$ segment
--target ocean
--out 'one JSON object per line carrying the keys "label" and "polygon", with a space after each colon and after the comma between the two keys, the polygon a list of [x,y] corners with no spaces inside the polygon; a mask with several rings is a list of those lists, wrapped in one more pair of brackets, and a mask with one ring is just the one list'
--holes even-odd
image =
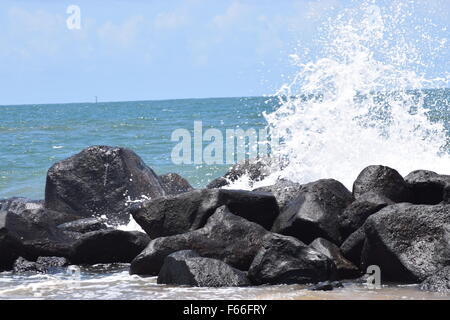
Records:
{"label": "ocean", "polygon": [[[194,121],[202,121],[204,130],[214,128],[224,132],[228,129],[264,129],[267,125],[267,121],[263,114],[273,112],[280,105],[277,99],[266,97],[243,97],[239,98],[218,98],[151,101],[85,103],[1,106],[0,137],[1,148],[0,155],[0,199],[17,196],[43,200],[46,172],[51,165],[76,153],[89,146],[96,145],[120,146],[132,149],[158,174],[175,172],[185,177],[196,188],[204,187],[208,182],[226,172],[230,165],[225,163],[215,165],[203,164],[174,164],[171,158],[172,151],[178,142],[171,140],[172,132],[177,129],[186,129],[193,133],[194,129]],[[426,90],[425,107],[428,111],[430,122],[442,122],[449,137],[450,135],[450,90]],[[349,179],[354,180],[364,164],[352,162],[353,172]],[[336,178],[325,171],[324,175],[310,178]],[[353,141],[343,140],[341,144],[351,144]],[[447,144],[446,152],[450,150]]]}

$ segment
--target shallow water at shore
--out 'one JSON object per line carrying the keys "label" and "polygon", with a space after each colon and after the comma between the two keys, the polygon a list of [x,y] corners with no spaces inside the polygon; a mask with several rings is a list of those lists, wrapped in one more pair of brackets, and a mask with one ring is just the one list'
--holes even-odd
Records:
{"label": "shallow water at shore", "polygon": [[14,275],[9,272],[0,273],[0,299],[56,299],[61,300],[82,299],[155,300],[173,299],[194,300],[200,299],[263,300],[279,299],[284,300],[308,300],[312,299],[325,300],[357,300],[361,299],[382,300],[420,300],[424,299],[445,300],[450,300],[450,295],[420,291],[417,285],[383,285],[381,289],[369,289],[363,284],[349,282],[344,284],[344,288],[339,288],[332,291],[315,291],[307,290],[305,285],[285,285],[238,288],[198,288],[178,286],[157,285],[155,276],[146,278],[128,274],[129,265],[125,264],[117,265],[99,265],[81,269],[80,281],[76,280],[67,273],[61,273],[49,275],[38,275],[28,276]]}

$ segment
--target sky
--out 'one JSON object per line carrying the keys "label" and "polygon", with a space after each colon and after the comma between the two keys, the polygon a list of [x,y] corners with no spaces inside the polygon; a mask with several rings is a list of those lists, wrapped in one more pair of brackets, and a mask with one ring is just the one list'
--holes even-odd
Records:
{"label": "sky", "polygon": [[[288,56],[300,47],[312,48],[309,54],[313,56],[319,54],[313,44],[324,21],[344,8],[356,4],[349,0],[98,0],[1,0],[0,8],[0,105],[79,102],[92,102],[97,95],[99,101],[123,101],[214,97],[259,96],[274,93],[295,71]],[[420,2],[414,15],[427,17],[438,26],[445,25],[450,21],[450,0],[431,0]],[[80,29],[68,29],[67,20],[70,16],[66,11],[71,4],[80,8]],[[446,55],[442,61],[446,62],[450,56]],[[448,36],[448,31],[442,31],[444,36]]]}

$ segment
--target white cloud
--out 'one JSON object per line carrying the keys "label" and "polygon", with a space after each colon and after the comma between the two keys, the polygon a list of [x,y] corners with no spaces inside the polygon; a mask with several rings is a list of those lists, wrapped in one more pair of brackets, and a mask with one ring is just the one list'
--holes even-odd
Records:
{"label": "white cloud", "polygon": [[145,24],[145,20],[143,16],[133,16],[122,22],[123,23],[116,24],[109,21],[101,25],[97,30],[97,34],[100,39],[105,42],[112,45],[124,48],[127,48],[135,44],[139,38],[139,34],[142,30]]}

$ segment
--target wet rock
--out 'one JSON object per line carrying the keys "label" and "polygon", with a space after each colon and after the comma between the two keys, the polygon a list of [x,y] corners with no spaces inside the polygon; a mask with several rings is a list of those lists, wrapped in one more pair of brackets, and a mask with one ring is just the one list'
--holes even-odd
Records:
{"label": "wet rock", "polygon": [[250,284],[248,279],[245,273],[228,265],[220,260],[202,257],[195,252],[190,250],[174,252],[165,258],[164,263],[159,273],[157,282],[161,284],[184,285],[200,287],[224,287],[247,286]]}
{"label": "wet rock", "polygon": [[425,279],[420,285],[420,289],[426,291],[431,291],[448,294],[450,293],[450,265],[441,269],[434,274]]}
{"label": "wet rock", "polygon": [[386,197],[395,202],[407,202],[411,199],[410,191],[407,184],[401,175],[395,170],[386,166],[376,165],[371,165],[373,166],[366,167],[358,176],[353,185],[353,196],[357,199],[367,192],[372,192]]}
{"label": "wet rock", "polygon": [[29,261],[23,258],[24,257],[20,257],[14,262],[13,272],[17,274],[30,273],[54,273],[64,271],[63,267],[68,266],[68,260],[64,258],[60,257],[39,257],[36,262]]}
{"label": "wet rock", "polygon": [[133,206],[130,211],[135,220],[152,239],[159,237],[173,235],[195,230],[204,226],[207,220],[215,211],[219,206],[226,205],[232,213],[259,224],[269,230],[279,212],[276,200],[272,194],[239,190],[209,189],[192,191],[173,196],[161,197]]}
{"label": "wet rock", "polygon": [[148,236],[141,232],[131,232],[112,229],[91,232],[84,234],[73,244],[70,259],[71,263],[76,264],[120,263],[129,263],[147,246],[150,240]]}
{"label": "wet rock", "polygon": [[280,209],[280,213],[284,211],[287,205],[299,195],[303,185],[284,179],[279,179],[274,185],[263,187],[257,188],[252,191],[259,192],[268,192],[273,194],[277,200]]}
{"label": "wet rock", "polygon": [[337,276],[340,279],[349,279],[358,277],[360,274],[359,269],[351,262],[345,258],[342,254],[341,250],[336,245],[325,239],[321,238],[318,238],[312,242],[309,247],[318,252],[324,255],[333,261],[336,266]]}
{"label": "wet rock", "polygon": [[8,230],[2,227],[3,222],[2,221],[1,212],[0,214],[0,272],[7,271],[11,270],[16,259],[26,253],[25,249],[21,241],[9,233]]}
{"label": "wet rock", "polygon": [[185,178],[175,173],[167,173],[169,174],[160,175],[159,178],[164,189],[165,189],[166,195],[174,195],[194,190],[194,189]]}
{"label": "wet rock", "polygon": [[335,274],[335,265],[329,258],[307,246],[296,238],[272,233],[265,236],[262,246],[255,257],[249,269],[248,276],[253,284],[295,284],[314,283],[334,278]]}
{"label": "wet rock", "polygon": [[129,149],[104,146],[92,146],[69,158],[53,165],[48,171],[45,195],[45,207],[55,211],[67,213],[82,217],[92,217],[106,215],[110,223],[122,224],[129,222],[129,215],[126,211],[128,199],[134,200],[145,197],[152,198],[164,195],[165,192],[158,177],[142,160],[138,155]]}
{"label": "wet rock", "polygon": [[308,288],[308,290],[315,291],[331,291],[335,289],[336,288],[342,288],[343,286],[343,284],[339,281],[325,281],[314,285]]}
{"label": "wet rock", "polygon": [[450,193],[447,191],[450,190],[450,175],[440,175],[431,171],[421,170],[417,170],[412,172],[405,177],[405,182],[409,185],[412,194],[411,198],[411,202],[415,204],[427,204],[432,205],[437,204],[443,201],[450,204]]}
{"label": "wet rock", "polygon": [[268,176],[271,172],[271,166],[273,163],[273,159],[266,157],[261,158],[247,159],[246,160],[239,162],[231,167],[230,170],[225,173],[223,177],[219,177],[210,182],[207,186],[208,189],[219,188],[226,186],[244,176],[248,176],[250,183],[261,180]]}
{"label": "wet rock", "polygon": [[59,229],[68,232],[73,232],[82,234],[84,233],[101,230],[107,229],[107,227],[103,220],[98,218],[85,218],[83,219],[79,219],[74,221],[61,224],[57,226]]}
{"label": "wet rock", "polygon": [[291,201],[284,211],[280,213],[272,228],[273,232],[296,237],[305,243],[309,243],[319,237],[327,239],[337,244],[342,243],[342,237],[339,230],[339,216],[346,207],[354,200],[351,193],[338,181],[331,179],[324,179],[303,185],[302,189],[298,197]]}
{"label": "wet rock", "polygon": [[365,233],[364,227],[361,227],[350,235],[342,244],[340,247],[340,249],[344,257],[350,261],[355,265],[359,267],[361,264],[361,256],[366,236]]}
{"label": "wet rock", "polygon": [[261,226],[231,213],[226,206],[222,206],[209,218],[206,225],[200,229],[182,234],[154,239],[149,244],[132,262],[130,268],[130,274],[153,275],[157,275],[160,270],[166,256],[177,251],[186,250],[194,250],[202,256],[221,260],[233,267],[242,270],[247,270],[261,246],[263,237],[269,232]]}
{"label": "wet rock", "polygon": [[6,211],[17,215],[27,220],[32,223],[41,225],[42,226],[46,226],[53,227],[58,224],[64,223],[78,218],[77,216],[71,215],[61,212],[45,209],[43,200],[31,200],[26,198],[16,197],[11,198],[0,201],[0,211]]}
{"label": "wet rock", "polygon": [[[63,232],[47,221],[46,215],[32,217],[25,215],[20,216],[12,212],[6,211],[0,212],[0,228],[5,235],[7,241],[16,243],[15,247],[20,247],[25,251],[21,251],[21,255],[27,258],[35,259],[40,256],[61,256],[65,257],[69,254],[71,243],[74,239]],[[42,213],[42,209],[38,209],[37,213]]]}
{"label": "wet rock", "polygon": [[388,205],[394,204],[394,202],[382,195],[377,194],[373,192],[368,192],[363,194],[346,208],[339,217],[340,231],[343,238],[347,238],[350,234],[354,232],[361,227],[367,218],[371,215],[377,212]]}
{"label": "wet rock", "polygon": [[415,205],[404,203],[389,206],[369,217],[364,225],[366,239],[362,254],[362,266],[377,265],[381,268],[383,279],[406,282],[420,282],[433,274],[450,263],[450,205]]}

